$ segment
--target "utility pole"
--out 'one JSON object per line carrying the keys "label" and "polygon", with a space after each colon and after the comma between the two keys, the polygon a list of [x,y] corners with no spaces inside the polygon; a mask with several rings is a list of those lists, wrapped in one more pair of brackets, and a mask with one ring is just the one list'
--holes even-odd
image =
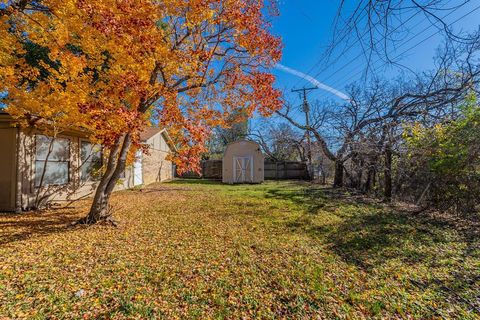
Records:
{"label": "utility pole", "polygon": [[[299,92],[302,97],[302,92],[303,94],[303,102],[302,107],[303,111],[305,114],[305,119],[307,128],[311,127],[310,126],[310,107],[307,98],[307,93],[314,90],[318,89],[318,87],[312,87],[308,88],[304,87],[305,88],[297,89],[292,89],[292,92]],[[314,178],[313,175],[313,163],[312,159],[311,140],[311,134],[310,130],[307,130],[306,134],[307,142],[307,149],[308,169],[310,177],[310,178]]]}

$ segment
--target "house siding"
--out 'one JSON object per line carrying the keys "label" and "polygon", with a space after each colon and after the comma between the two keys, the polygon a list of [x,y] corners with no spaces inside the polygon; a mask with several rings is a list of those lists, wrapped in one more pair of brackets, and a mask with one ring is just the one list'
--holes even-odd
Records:
{"label": "house siding", "polygon": [[[33,130],[29,131],[24,130],[20,131],[19,162],[19,177],[21,181],[21,206],[23,210],[31,209],[34,205],[36,201],[37,193],[40,197],[48,195],[48,200],[53,202],[68,201],[73,201],[93,195],[97,185],[98,181],[81,181],[80,176],[80,168],[81,164],[80,153],[80,146],[81,142],[86,140],[84,137],[66,134],[58,136],[69,140],[69,183],[59,186],[47,186],[39,188],[35,186],[35,168],[36,146],[36,135],[40,133]],[[130,187],[131,173],[127,168],[125,178],[120,180],[114,190],[121,190]]]}
{"label": "house siding", "polygon": [[[80,181],[80,168],[81,164],[80,149],[81,142],[87,140],[84,135],[72,132],[57,136],[69,140],[69,182],[61,186],[51,186],[39,188],[35,186],[36,135],[42,133],[32,129],[20,129],[12,127],[12,122],[0,117],[0,146],[1,150],[0,161],[0,211],[14,211],[17,207],[16,202],[18,195],[18,204],[22,210],[28,210],[33,208],[38,194],[42,195],[48,195],[48,201],[55,202],[72,201],[92,196],[97,186],[98,181]],[[166,159],[170,151],[162,132],[159,132],[145,142],[152,146],[148,155],[143,155],[142,159],[143,171],[143,183],[147,184],[173,179],[172,162]],[[128,166],[125,171],[125,176],[118,181],[115,191],[132,188],[134,184],[133,166]],[[21,182],[19,192],[17,192],[17,181]]]}
{"label": "house siding", "polygon": [[15,211],[15,199],[16,177],[16,129],[14,128],[4,126],[0,124],[0,211]]}
{"label": "house siding", "polygon": [[170,150],[163,134],[159,133],[149,138],[146,142],[149,146],[148,154],[143,156],[143,180],[144,184],[151,184],[151,183],[167,181],[173,179],[173,167],[171,161],[167,160]]}
{"label": "house siding", "polygon": [[[73,134],[64,134],[57,137],[68,139],[69,143],[69,182],[61,186],[50,186],[39,188],[35,186],[36,135],[41,133],[34,130],[18,130],[5,121],[0,123],[0,144],[1,148],[0,161],[0,212],[16,211],[18,195],[18,205],[23,210],[29,210],[34,208],[38,194],[42,197],[46,195],[49,202],[65,202],[72,201],[93,196],[98,181],[81,181],[79,169],[81,165],[80,150],[81,142],[86,140],[84,136]],[[143,183],[147,184],[169,180],[173,178],[172,162],[166,159],[170,151],[163,134],[159,133],[146,141],[153,146],[148,154],[142,157],[143,173]],[[118,181],[115,191],[133,188],[134,182],[133,165],[125,168],[125,176]],[[21,183],[17,193],[17,178]]]}

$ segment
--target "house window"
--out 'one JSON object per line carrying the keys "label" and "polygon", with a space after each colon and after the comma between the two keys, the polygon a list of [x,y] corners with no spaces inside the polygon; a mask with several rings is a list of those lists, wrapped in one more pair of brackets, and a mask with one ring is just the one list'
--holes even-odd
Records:
{"label": "house window", "polygon": [[96,145],[91,143],[87,141],[81,141],[81,166],[80,175],[81,181],[91,181],[98,180],[101,174],[100,170],[102,166],[102,149],[100,145]]}
{"label": "house window", "polygon": [[68,139],[62,138],[54,138],[42,135],[36,135],[35,181],[35,187],[54,185],[66,185],[69,181],[70,159],[70,143]]}

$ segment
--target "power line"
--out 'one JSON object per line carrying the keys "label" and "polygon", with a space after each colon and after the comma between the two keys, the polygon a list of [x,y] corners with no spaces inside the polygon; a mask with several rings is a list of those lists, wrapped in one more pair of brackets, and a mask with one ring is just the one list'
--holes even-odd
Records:
{"label": "power line", "polygon": [[[319,76],[319,74],[333,67],[337,62],[343,56],[348,52],[370,32],[367,30],[359,37],[349,46],[343,50],[341,54],[335,58],[335,62],[331,64],[326,63],[326,66],[325,66],[313,76],[315,78]],[[423,11],[417,11],[417,12],[404,21],[399,25],[389,32],[386,36],[387,37],[391,35],[396,31],[403,27],[407,23],[412,19]],[[362,56],[362,52],[360,54],[339,69],[342,70],[353,62],[358,58]],[[314,68],[322,62],[321,58],[313,67],[309,69],[307,75],[310,75]],[[298,80],[295,86],[297,86],[302,81],[307,81],[303,78]],[[415,8],[411,8],[404,13],[410,12],[415,10]],[[465,4],[465,3],[453,9],[455,11]],[[335,50],[336,44],[331,50],[332,53]],[[431,24],[428,28],[423,31],[424,32],[433,26]],[[441,7],[445,9],[446,4]],[[376,46],[380,41],[380,40],[375,43]],[[341,43],[341,41],[338,41],[337,44]],[[336,74],[339,70],[334,71]],[[407,42],[411,41],[413,38],[407,41]],[[345,35],[341,40],[347,36]],[[332,75],[334,74],[330,74],[329,77]],[[360,17],[359,19],[364,18]]]}
{"label": "power line", "polygon": [[[308,75],[321,63],[324,58],[326,54],[326,51],[322,56],[317,63],[313,64],[315,65],[311,67],[306,74]],[[348,34],[344,34],[342,38],[338,41],[334,45],[327,49],[328,50],[330,50],[330,52],[333,52],[338,45],[348,36]],[[305,78],[302,78],[298,80],[294,86],[295,87],[297,87],[300,83],[301,81],[305,81]],[[363,19],[367,14],[367,12],[364,8],[362,15],[359,19]],[[368,33],[366,32],[367,33],[363,34],[361,38],[362,38]]]}
{"label": "power line", "polygon": [[[350,65],[355,62],[362,56],[362,52],[345,64],[339,69],[335,70],[329,74],[326,78],[333,76],[333,74],[338,73],[338,72],[343,70]],[[400,48],[416,38],[417,37],[426,32],[433,27],[433,24],[431,24],[426,28],[424,29],[420,32],[416,34],[408,40],[399,46],[398,45],[397,49]],[[456,11],[461,8],[461,6],[456,8],[444,16],[442,19],[445,19]],[[379,44],[381,40],[379,40],[373,45],[375,45]],[[318,77],[320,73],[319,71],[314,77]],[[390,53],[394,53],[392,52],[388,53],[387,52],[387,57]],[[378,62],[379,60],[375,61]]]}
{"label": "power line", "polygon": [[[337,61],[353,48],[356,44],[360,42],[369,32],[367,29],[360,37],[358,37],[356,41],[355,41],[342,51],[340,55],[335,58],[336,62]],[[404,21],[398,26],[389,32],[386,36],[386,37],[391,35],[411,20],[417,15],[422,12],[421,11],[417,11],[416,13],[406,20]],[[312,77],[316,77],[321,73],[329,69],[337,63],[335,62],[331,64],[326,63],[327,66],[325,66]],[[308,76],[316,67],[322,63],[322,59],[321,59],[307,72]],[[407,11],[407,12],[416,10],[412,8]],[[331,51],[332,52],[334,51],[334,47]],[[339,43],[342,39],[341,40],[336,43]]]}
{"label": "power line", "polygon": [[[357,38],[357,40],[352,43],[348,48],[344,49],[340,55],[336,57],[335,61],[339,61],[339,59],[352,49],[355,45],[363,39],[369,32],[367,29],[361,36]],[[402,23],[387,34],[386,36],[389,36],[399,29],[412,19],[423,11],[417,11],[416,13],[406,20],[402,22]],[[336,64],[336,62],[331,63],[333,64],[328,64],[328,60],[324,63],[328,65],[318,72],[314,77],[317,77],[319,73],[323,72],[327,70]],[[312,71],[319,65],[322,63],[323,57],[319,59],[319,61],[312,66],[306,74],[310,76]],[[337,40],[335,45],[329,49],[332,54],[336,47],[344,39],[349,35],[345,34],[340,40]],[[307,79],[303,78],[298,80],[295,86],[297,86],[302,80],[305,81]],[[412,7],[405,12],[406,13],[416,10]],[[357,18],[360,20],[364,18],[364,16]],[[443,7],[444,8],[447,4],[444,4]],[[329,55],[328,59],[330,59],[330,53]],[[443,10],[442,8],[437,10]],[[323,56],[327,55],[325,53]]]}
{"label": "power line", "polygon": [[[422,44],[424,42],[430,39],[436,35],[442,32],[444,30],[439,30],[418,42],[393,58],[396,59],[402,56],[406,53]],[[449,27],[480,9],[480,6],[478,6],[473,9],[455,20],[447,26]],[[341,80],[334,82],[333,87],[337,86],[342,82],[348,82],[355,78],[363,72],[363,70],[361,70],[353,75],[354,76],[349,77],[347,81]],[[417,34],[401,45],[398,48],[402,47],[422,34],[426,31],[430,29],[430,27]],[[374,67],[373,71],[377,71],[379,69],[388,65],[388,61],[378,67]],[[373,65],[374,65],[382,60],[381,57],[375,61]],[[450,12],[450,13],[443,17],[443,19],[451,15],[454,11]],[[338,70],[335,72],[337,73],[345,68],[342,68]],[[358,66],[351,71],[358,69]],[[392,54],[394,52],[391,52],[386,55]],[[324,94],[320,97],[323,97],[327,94]],[[455,9],[456,10],[459,8]]]}

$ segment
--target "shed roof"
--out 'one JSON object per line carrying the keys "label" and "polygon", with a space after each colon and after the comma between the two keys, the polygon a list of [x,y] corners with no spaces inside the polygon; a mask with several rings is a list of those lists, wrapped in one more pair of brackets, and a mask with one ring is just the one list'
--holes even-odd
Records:
{"label": "shed roof", "polygon": [[227,149],[231,146],[239,144],[242,145],[249,145],[260,148],[259,147],[261,146],[256,142],[251,140],[241,139],[239,140],[238,140],[231,142],[227,144],[226,149]]}

